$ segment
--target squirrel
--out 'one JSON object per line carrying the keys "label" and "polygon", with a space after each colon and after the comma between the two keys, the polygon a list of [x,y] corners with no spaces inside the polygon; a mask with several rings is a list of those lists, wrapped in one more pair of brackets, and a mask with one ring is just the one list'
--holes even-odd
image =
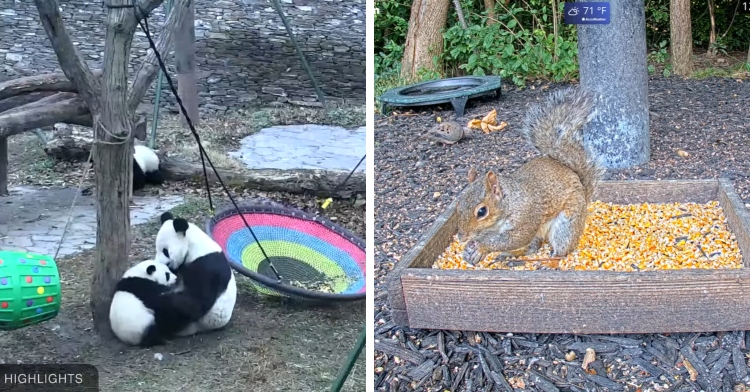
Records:
{"label": "squirrel", "polygon": [[474,167],[469,170],[469,185],[458,197],[455,210],[458,220],[458,240],[465,243],[463,259],[472,266],[484,259],[488,253],[501,252],[496,261],[536,253],[545,241],[551,245],[554,257],[564,257],[576,247],[584,229],[588,207],[597,184],[604,172],[598,158],[585,148],[582,129],[595,115],[593,96],[585,90],[569,88],[551,94],[546,102],[531,108],[528,112],[522,130],[523,137],[543,154],[527,162],[509,176],[498,176],[490,170],[481,182]]}

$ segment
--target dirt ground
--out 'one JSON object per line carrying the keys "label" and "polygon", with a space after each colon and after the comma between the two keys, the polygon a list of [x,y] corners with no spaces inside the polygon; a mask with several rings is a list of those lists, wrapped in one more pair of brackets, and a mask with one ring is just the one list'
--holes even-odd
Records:
{"label": "dirt ground", "polygon": [[[750,353],[750,334],[745,332],[598,336],[557,334],[475,333],[471,331],[439,331],[402,328],[393,324],[384,283],[388,274],[465,186],[468,169],[473,166],[481,174],[492,168],[507,174],[537,154],[521,136],[519,129],[528,107],[567,85],[537,82],[524,89],[504,88],[502,98],[470,101],[462,118],[457,119],[449,104],[375,117],[375,233],[375,290],[373,323],[375,344],[387,348],[375,351],[375,383],[377,391],[459,391],[502,390],[501,376],[518,391],[649,391],[748,390],[750,385],[746,363]],[[649,162],[631,169],[606,171],[605,180],[729,178],[746,207],[750,207],[750,131],[745,110],[750,102],[749,76],[726,78],[686,79],[655,74],[649,80],[651,156]],[[510,124],[502,131],[485,134],[479,133],[450,146],[414,138],[437,123],[437,118],[465,122],[473,118],[481,118],[495,108],[498,120]],[[710,374],[692,380],[680,354],[694,352],[701,368],[711,368]],[[596,347],[595,374],[580,374],[585,347]],[[577,350],[573,360],[564,359],[571,350]],[[678,155],[678,150],[687,151],[689,156]]]}
{"label": "dirt ground", "polygon": [[[19,330],[0,333],[0,363],[85,363],[97,365],[102,391],[219,391],[242,390],[273,391],[328,391],[365,323],[365,301],[320,307],[271,299],[257,294],[246,277],[237,274],[239,295],[232,321],[225,330],[176,340],[167,345],[150,349],[132,348],[116,341],[102,341],[92,329],[89,293],[95,249],[58,260],[63,300],[61,311],[55,319]],[[10,138],[11,185],[62,186],[78,186],[82,165],[56,162],[47,158],[33,133]],[[186,195],[186,204],[175,209],[175,214],[203,223],[208,215],[208,204],[204,189],[191,184],[173,183],[160,188],[146,189],[148,193]],[[325,215],[365,239],[365,207],[343,199],[329,207]],[[158,228],[155,222],[133,228],[131,262],[153,257],[153,240]],[[264,197],[308,211],[315,211],[315,198],[281,193],[261,193],[231,189],[238,202],[247,197]],[[344,386],[344,391],[365,391],[365,356],[363,352]],[[220,188],[212,187],[214,204],[220,206],[227,202]]]}

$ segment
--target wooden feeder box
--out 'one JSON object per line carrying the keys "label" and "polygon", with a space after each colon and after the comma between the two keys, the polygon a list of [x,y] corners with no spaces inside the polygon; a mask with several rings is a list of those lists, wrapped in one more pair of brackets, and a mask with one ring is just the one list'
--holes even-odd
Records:
{"label": "wooden feeder box", "polygon": [[452,241],[457,229],[454,201],[388,275],[388,295],[394,323],[412,328],[496,332],[539,333],[580,333],[585,334],[699,332],[750,330],[750,266],[750,216],[728,180],[607,181],[601,182],[593,199],[618,204],[690,202],[701,203],[718,200],[724,211],[729,230],[734,233],[743,257],[743,269],[693,269],[637,272],[540,270],[534,271],[499,270],[443,270],[431,268],[436,259]]}

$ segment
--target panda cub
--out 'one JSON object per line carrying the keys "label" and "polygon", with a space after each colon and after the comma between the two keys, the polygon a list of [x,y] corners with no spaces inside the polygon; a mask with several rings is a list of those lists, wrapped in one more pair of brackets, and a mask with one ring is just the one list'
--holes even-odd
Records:
{"label": "panda cub", "polygon": [[199,321],[178,333],[179,337],[221,328],[230,321],[236,300],[237,291],[235,277],[220,245],[198,227],[182,218],[174,217],[169,211],[161,215],[162,226],[156,236],[156,261],[168,265],[171,270],[176,272],[181,280],[181,290],[199,304],[198,309],[202,316]]}
{"label": "panda cub", "polygon": [[135,265],[126,271],[116,287],[109,314],[111,327],[115,335],[122,341],[129,344],[148,347],[165,343],[164,339],[172,337],[199,319],[203,314],[197,314],[197,305],[188,297],[174,291],[179,282],[177,278],[165,264],[150,260],[145,260]]}
{"label": "panda cub", "polygon": [[146,184],[159,185],[163,183],[164,181],[160,168],[160,161],[158,155],[151,149],[146,146],[136,144],[134,147],[133,166],[133,190],[135,191],[144,188]]}

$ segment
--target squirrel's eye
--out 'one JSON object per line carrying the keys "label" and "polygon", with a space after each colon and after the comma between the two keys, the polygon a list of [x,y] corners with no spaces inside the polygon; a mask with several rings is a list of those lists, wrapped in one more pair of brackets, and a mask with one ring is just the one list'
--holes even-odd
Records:
{"label": "squirrel's eye", "polygon": [[484,218],[487,214],[487,207],[485,206],[483,206],[478,209],[477,208],[476,217],[479,219]]}

